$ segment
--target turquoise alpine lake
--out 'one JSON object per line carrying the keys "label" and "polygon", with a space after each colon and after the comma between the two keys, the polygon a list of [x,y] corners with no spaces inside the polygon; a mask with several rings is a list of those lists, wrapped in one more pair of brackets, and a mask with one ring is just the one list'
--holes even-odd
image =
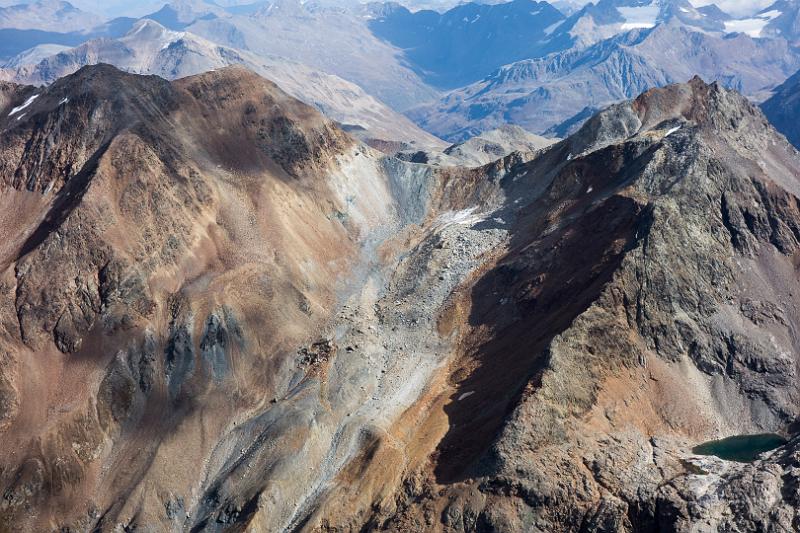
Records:
{"label": "turquoise alpine lake", "polygon": [[785,438],[776,434],[759,434],[755,435],[746,435],[734,436],[701,444],[693,448],[692,452],[699,455],[712,455],[727,460],[741,462],[752,462],[762,453],[772,450],[788,442]]}

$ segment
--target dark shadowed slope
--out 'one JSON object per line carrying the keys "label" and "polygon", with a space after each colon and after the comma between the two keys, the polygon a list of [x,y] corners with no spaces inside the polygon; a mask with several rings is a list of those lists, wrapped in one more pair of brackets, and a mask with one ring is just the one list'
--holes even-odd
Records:
{"label": "dark shadowed slope", "polygon": [[399,4],[391,3],[374,5],[370,11],[369,27],[374,34],[403,50],[407,60],[425,80],[440,88],[450,89],[474,82],[484,77],[502,65],[523,59],[541,56],[556,50],[548,37],[553,28],[565,17],[549,3],[530,0],[514,0],[496,5],[466,3],[442,13],[426,10],[412,12]]}
{"label": "dark shadowed slope", "polygon": [[761,105],[763,111],[775,128],[786,136],[796,147],[800,147],[800,72],[798,72],[777,88],[772,96]]}

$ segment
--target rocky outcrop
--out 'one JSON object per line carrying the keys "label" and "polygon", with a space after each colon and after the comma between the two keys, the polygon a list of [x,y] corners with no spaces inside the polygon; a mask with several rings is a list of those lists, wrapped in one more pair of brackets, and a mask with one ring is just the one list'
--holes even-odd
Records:
{"label": "rocky outcrop", "polygon": [[[3,245],[0,399],[5,443],[1,473],[4,498],[0,514],[4,528],[113,528],[119,523],[163,524],[219,511],[188,487],[213,481],[226,461],[235,459],[249,437],[235,434],[247,419],[270,410],[269,399],[287,396],[305,372],[291,354],[326,324],[343,294],[349,293],[350,273],[362,262],[359,242],[371,242],[399,220],[393,194],[406,194],[402,167],[389,177],[381,155],[359,145],[313,109],[284,94],[275,85],[243,69],[231,68],[171,83],[156,77],[133,76],[102,65],[86,68],[45,88],[7,86],[2,117],[3,230],[10,237]],[[155,478],[155,490],[142,506],[124,495],[142,491]],[[425,194],[424,172],[417,172],[417,192]]]}
{"label": "rocky outcrop", "polygon": [[517,126],[505,125],[505,126],[469,139],[461,143],[453,144],[442,151],[406,150],[396,151],[396,157],[408,161],[436,166],[463,167],[478,167],[490,164],[507,156],[514,152],[532,153],[556,143],[558,139],[551,139],[532,134]]}
{"label": "rocky outcrop", "polygon": [[[450,426],[425,471],[417,474],[415,488],[398,496],[397,506],[373,514],[374,523],[393,529],[622,531],[789,528],[797,518],[779,468],[767,461],[741,468],[724,461],[724,477],[687,466],[693,456],[685,444],[716,434],[790,432],[797,414],[795,314],[793,260],[797,246],[797,154],[740,95],[698,80],[648,92],[634,101],[607,109],[589,121],[580,132],[527,164],[525,172],[508,181],[508,197],[533,200],[519,207],[509,251],[472,289],[471,333],[464,338],[463,361],[450,376],[455,392],[443,412]],[[762,483],[755,478],[770,478],[772,499],[754,498]],[[705,504],[709,484],[719,484],[714,505]],[[539,183],[539,195],[521,195],[527,184]]]}

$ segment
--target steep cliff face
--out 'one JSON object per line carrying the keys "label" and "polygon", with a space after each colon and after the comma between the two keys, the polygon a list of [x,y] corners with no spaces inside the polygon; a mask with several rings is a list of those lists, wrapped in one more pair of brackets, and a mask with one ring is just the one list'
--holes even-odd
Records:
{"label": "steep cliff face", "polygon": [[795,526],[794,443],[749,466],[696,458],[691,447],[719,436],[768,431],[789,434],[798,415],[797,257],[800,246],[800,156],[742,96],[698,79],[646,93],[595,115],[576,135],[533,154],[515,153],[479,168],[435,167],[391,159],[357,143],[317,113],[244,69],[232,68],[170,82],[99,67],[86,68],[44,89],[7,85],[0,88],[3,196],[0,295],[0,429],[8,445],[0,449],[0,519],[5,529],[260,531],[344,531],[383,529],[401,531],[636,531]]}

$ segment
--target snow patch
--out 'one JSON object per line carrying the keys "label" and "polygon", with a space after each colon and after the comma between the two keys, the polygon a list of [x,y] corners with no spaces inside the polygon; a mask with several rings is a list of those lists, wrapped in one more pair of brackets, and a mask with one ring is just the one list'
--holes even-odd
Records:
{"label": "snow patch", "polygon": [[759,15],[759,18],[766,18],[770,20],[771,20],[778,17],[782,15],[782,12],[778,10],[770,10]]}
{"label": "snow patch", "polygon": [[63,105],[69,102],[69,98],[66,97],[59,102],[59,106],[62,105]]}
{"label": "snow patch", "polygon": [[681,129],[681,125],[676,127],[671,128],[665,133],[664,138],[665,138]]}
{"label": "snow patch", "polygon": [[444,213],[437,218],[437,221],[444,226],[454,225],[454,224],[470,226],[485,220],[485,217],[480,214],[476,214],[477,207],[473,207],[471,208],[459,211],[451,211]]}
{"label": "snow patch", "polygon": [[654,2],[652,5],[636,7],[619,7],[618,10],[625,20],[621,28],[622,30],[641,29],[651,28],[655,26],[660,9],[658,3]]}
{"label": "snow patch", "polygon": [[552,34],[563,22],[563,20],[560,20],[553,24],[552,24],[544,29],[544,34],[548,35]]}
{"label": "snow patch", "polygon": [[465,399],[474,394],[475,394],[475,391],[469,391],[462,394],[458,397],[457,401],[461,401]]}
{"label": "snow patch", "polygon": [[636,22],[632,23],[624,23],[621,25],[621,29],[626,31],[636,29],[648,29],[654,27],[655,24],[644,22]]}
{"label": "snow patch", "polygon": [[769,21],[765,19],[755,18],[747,19],[728,21],[724,22],[725,31],[732,33],[743,33],[752,37],[759,37],[763,29]]}
{"label": "snow patch", "polygon": [[24,110],[26,108],[33,103],[33,101],[40,95],[33,95],[23,104],[20,106],[13,108],[9,114],[9,116],[12,116],[20,111]]}
{"label": "snow patch", "polygon": [[783,13],[777,10],[771,10],[750,18],[727,21],[724,23],[725,31],[733,33],[743,33],[753,37],[759,37],[767,24],[772,20]]}

